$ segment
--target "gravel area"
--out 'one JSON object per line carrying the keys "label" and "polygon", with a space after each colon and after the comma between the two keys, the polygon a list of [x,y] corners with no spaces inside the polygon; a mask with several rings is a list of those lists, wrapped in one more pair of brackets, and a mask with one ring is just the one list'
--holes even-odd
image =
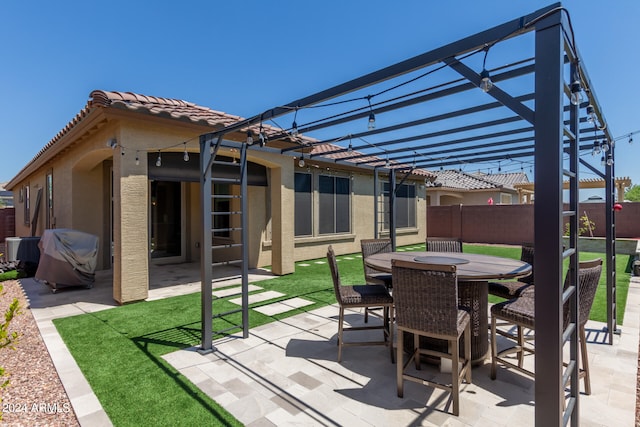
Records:
{"label": "gravel area", "polygon": [[4,289],[0,297],[0,314],[4,319],[4,312],[14,297],[19,299],[22,313],[15,317],[10,326],[12,331],[17,331],[20,335],[14,351],[8,348],[0,349],[0,366],[4,367],[9,376],[10,384],[0,391],[3,418],[0,424],[10,426],[80,426],[67,395],[55,369],[21,287],[17,281],[2,282]]}

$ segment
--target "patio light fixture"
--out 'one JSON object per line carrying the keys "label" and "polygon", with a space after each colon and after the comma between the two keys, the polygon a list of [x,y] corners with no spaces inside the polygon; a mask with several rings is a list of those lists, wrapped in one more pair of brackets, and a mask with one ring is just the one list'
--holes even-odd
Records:
{"label": "patio light fixture", "polygon": [[590,103],[586,108],[587,117],[587,121],[590,123],[594,123],[595,124],[597,116],[596,118],[596,116],[594,108]]}
{"label": "patio light fixture", "polygon": [[254,141],[253,136],[253,135],[250,129],[248,130],[247,131],[247,136],[246,141],[247,145],[252,145]]}
{"label": "patio light fixture", "polygon": [[583,100],[581,83],[577,78],[571,85],[571,104],[575,105],[579,105],[582,101]]}
{"label": "patio light fixture", "polygon": [[188,162],[190,158],[189,159],[189,154],[187,150],[186,143],[185,141],[184,146],[184,151],[183,160],[186,162]]}
{"label": "patio light fixture", "polygon": [[485,46],[485,53],[483,63],[483,68],[480,74],[481,81],[480,82],[480,89],[486,93],[490,91],[493,87],[493,83],[490,77],[490,73],[486,68],[486,63],[487,55],[489,50],[489,46]]}
{"label": "patio light fixture", "polygon": [[601,152],[600,144],[598,140],[595,140],[593,144],[592,155],[595,155],[593,156],[600,154]]}
{"label": "patio light fixture", "polygon": [[368,119],[368,129],[371,130],[375,129],[376,124],[375,121],[376,121],[374,112],[373,112],[371,104],[371,99],[372,95],[368,95],[367,98],[369,105],[370,113]]}
{"label": "patio light fixture", "polygon": [[297,116],[298,108],[296,107],[292,124],[291,131],[291,136],[293,137],[297,137],[298,135],[298,126],[296,120]]}
{"label": "patio light fixture", "polygon": [[613,165],[614,161],[613,162],[613,157],[611,153],[610,152],[607,156],[606,165],[611,166]]}
{"label": "patio light fixture", "polygon": [[159,149],[158,151],[158,156],[155,164],[157,168],[158,167],[161,167],[162,163],[161,157],[161,153]]}
{"label": "patio light fixture", "polygon": [[303,168],[305,164],[304,157],[304,152],[303,154],[302,152],[301,157],[298,162],[298,166],[302,168],[302,166]]}

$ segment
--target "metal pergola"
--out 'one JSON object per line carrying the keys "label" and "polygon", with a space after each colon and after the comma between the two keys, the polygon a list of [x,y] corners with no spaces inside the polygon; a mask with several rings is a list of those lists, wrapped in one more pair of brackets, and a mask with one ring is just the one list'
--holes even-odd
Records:
{"label": "metal pergola", "polygon": [[[210,216],[206,206],[211,190],[211,168],[219,145],[242,146],[241,162],[246,163],[245,149],[274,151],[287,155],[373,171],[376,182],[379,172],[389,176],[391,215],[393,219],[393,187],[417,169],[457,168],[530,169],[535,175],[535,234],[536,268],[536,308],[535,413],[537,426],[579,424],[578,339],[576,331],[578,306],[576,287],[578,259],[578,184],[581,172],[592,173],[606,181],[606,253],[609,344],[616,329],[614,181],[614,141],[576,45],[569,14],[559,2],[525,16],[289,103],[275,107],[214,132],[201,136],[201,167],[204,215],[204,243],[212,240]],[[209,266],[203,265],[202,276],[203,310],[203,349],[211,349],[211,274]],[[563,303],[570,300],[571,326],[563,331]],[[564,290],[563,261],[570,259],[571,286]],[[570,229],[569,246],[563,250],[564,218],[569,218]],[[569,181],[569,210],[563,207],[563,183]],[[247,144],[228,141],[232,135],[247,135]],[[563,348],[569,347],[569,367],[563,366]],[[268,135],[262,130],[272,124],[279,130]],[[276,140],[294,144],[274,149]],[[395,230],[392,221],[390,231],[393,242]],[[489,67],[499,62],[504,65]]]}

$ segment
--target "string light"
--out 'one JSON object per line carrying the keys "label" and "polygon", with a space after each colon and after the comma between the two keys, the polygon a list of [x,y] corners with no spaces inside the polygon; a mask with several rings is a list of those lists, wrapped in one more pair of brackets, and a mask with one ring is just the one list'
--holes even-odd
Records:
{"label": "string light", "polygon": [[609,166],[612,166],[613,164],[613,157],[611,153],[610,152],[607,156],[606,164]]}
{"label": "string light", "polygon": [[139,152],[140,151],[136,150],[136,154],[135,161],[136,166],[139,166],[140,162],[139,156]]}
{"label": "string light", "polygon": [[483,63],[483,68],[480,74],[481,81],[480,82],[480,87],[482,91],[486,93],[490,91],[493,87],[493,83],[490,77],[490,73],[486,68],[486,61],[489,49],[489,45],[485,47],[485,53]]}
{"label": "string light", "polygon": [[162,163],[161,157],[161,153],[159,149],[158,151],[158,156],[155,164],[157,168],[158,167],[161,167]]}
{"label": "string light", "polygon": [[190,160],[188,151],[187,150],[186,141],[184,144],[184,152],[183,159],[186,163],[187,162]]}
{"label": "string light", "polygon": [[296,121],[297,117],[298,107],[296,107],[292,124],[291,135],[293,137],[297,137],[298,135],[298,126]]}
{"label": "string light", "polygon": [[254,141],[253,136],[253,134],[250,129],[247,132],[247,136],[246,141],[247,145],[252,145]]}
{"label": "string light", "polygon": [[595,125],[596,117],[597,119],[593,105],[589,104],[586,108],[587,117],[587,121],[590,123],[594,123]]}
{"label": "string light", "polygon": [[628,143],[631,144],[633,143],[633,138],[631,134],[630,133]]}
{"label": "string light", "polygon": [[367,100],[369,105],[370,113],[368,119],[368,129],[371,130],[375,129],[376,125],[376,120],[375,115],[372,109],[371,100],[372,95],[367,95]]}
{"label": "string light", "polygon": [[304,157],[304,151],[301,155],[301,157],[298,162],[298,166],[302,168],[302,166],[303,168],[305,164]]}
{"label": "string light", "polygon": [[259,133],[259,143],[260,147],[264,147],[265,144],[266,146],[266,136],[263,130],[263,125],[261,120],[260,124]]}
{"label": "string light", "polygon": [[351,136],[351,134],[349,134],[349,144],[347,150],[348,153],[351,153],[353,150]]}
{"label": "string light", "polygon": [[601,157],[601,165],[604,166],[605,166],[606,162],[605,157],[603,154]]}
{"label": "string light", "polygon": [[609,146],[606,139],[601,142],[601,147],[602,151],[606,153],[609,149]]}
{"label": "string light", "polygon": [[107,147],[113,149],[111,150],[115,149],[118,144],[117,145],[117,140],[114,138],[113,138],[106,142]]}
{"label": "string light", "polygon": [[582,101],[583,100],[581,83],[577,78],[571,85],[571,98],[570,100],[572,105],[579,105]]}
{"label": "string light", "polygon": [[593,156],[600,154],[601,152],[600,144],[599,144],[598,140],[595,140],[593,144],[592,155]]}

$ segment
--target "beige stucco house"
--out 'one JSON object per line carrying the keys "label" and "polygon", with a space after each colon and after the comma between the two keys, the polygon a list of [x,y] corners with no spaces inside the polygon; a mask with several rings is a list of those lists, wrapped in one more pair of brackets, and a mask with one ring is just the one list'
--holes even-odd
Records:
{"label": "beige stucco house", "polygon": [[[161,263],[200,262],[202,241],[199,166],[199,136],[235,122],[241,118],[183,101],[128,93],[96,90],[92,92],[86,105],[6,186],[14,195],[17,236],[41,235],[48,228],[71,228],[97,235],[100,240],[98,269],[113,269],[113,298],[120,303],[142,300],[148,296],[150,269]],[[374,201],[373,171],[329,161],[332,155],[315,157],[301,166],[295,151],[285,153],[272,149],[290,146],[292,141],[280,140],[268,143],[270,150],[248,149],[249,176],[248,190],[249,268],[268,266],[278,275],[294,272],[294,261],[324,257],[329,243],[340,253],[359,252],[361,238],[372,238],[377,227],[381,237],[389,234],[383,221],[374,225],[375,208],[385,210],[384,194]],[[397,244],[411,244],[425,241],[427,172],[415,170],[404,183],[397,234]],[[223,148],[221,153],[231,164],[237,160],[237,150]],[[234,239],[233,232],[217,236],[221,239]],[[326,205],[327,195],[341,201]],[[326,146],[318,145],[312,150],[329,151]],[[243,141],[247,135],[237,135],[236,141]],[[379,184],[384,185],[385,177],[381,174]],[[224,209],[234,209],[230,201]]]}

